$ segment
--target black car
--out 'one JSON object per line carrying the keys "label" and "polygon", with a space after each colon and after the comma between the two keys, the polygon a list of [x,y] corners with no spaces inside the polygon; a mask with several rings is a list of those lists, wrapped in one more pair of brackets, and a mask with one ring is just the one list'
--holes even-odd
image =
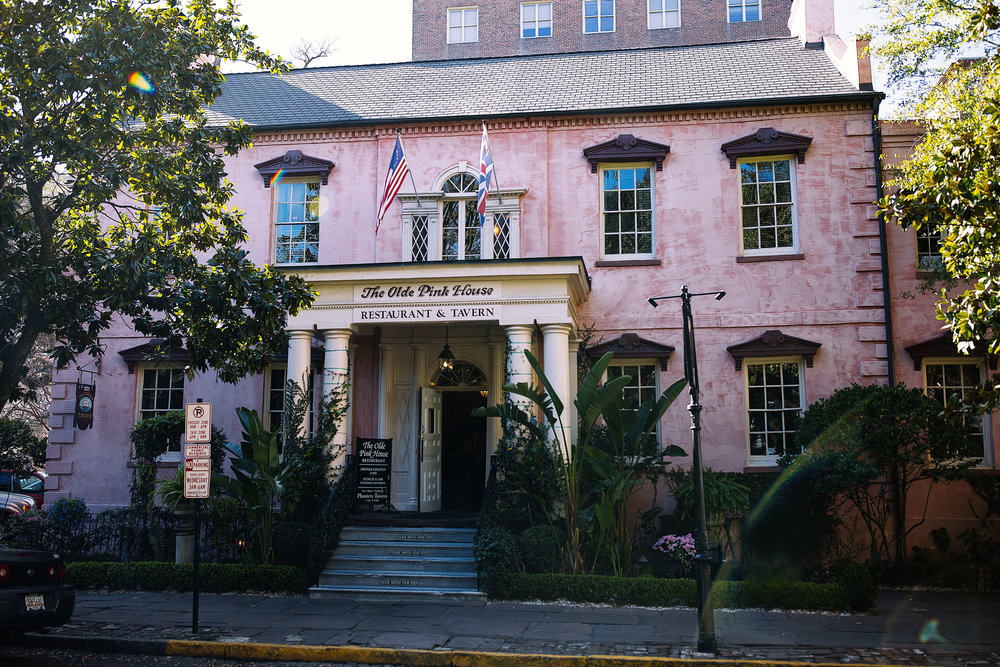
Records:
{"label": "black car", "polygon": [[69,621],[75,604],[75,593],[73,588],[65,583],[65,565],[59,555],[47,552],[13,549],[0,546],[0,630],[20,631],[63,624]]}

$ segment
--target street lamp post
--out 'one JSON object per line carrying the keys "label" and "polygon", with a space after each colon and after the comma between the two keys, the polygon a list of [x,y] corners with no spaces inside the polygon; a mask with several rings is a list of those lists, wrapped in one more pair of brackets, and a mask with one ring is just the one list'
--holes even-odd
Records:
{"label": "street lamp post", "polygon": [[655,308],[659,300],[680,298],[682,303],[682,317],[685,378],[689,385],[690,402],[688,408],[691,415],[691,427],[693,443],[693,471],[697,524],[695,538],[696,547],[698,614],[698,640],[697,647],[699,652],[713,653],[717,651],[713,613],[710,596],[711,588],[711,568],[718,558],[709,547],[708,540],[703,471],[700,437],[700,415],[702,408],[699,397],[699,386],[691,298],[697,296],[711,295],[720,301],[725,295],[724,291],[690,293],[687,285],[683,285],[680,294],[660,297],[652,297],[647,300]]}

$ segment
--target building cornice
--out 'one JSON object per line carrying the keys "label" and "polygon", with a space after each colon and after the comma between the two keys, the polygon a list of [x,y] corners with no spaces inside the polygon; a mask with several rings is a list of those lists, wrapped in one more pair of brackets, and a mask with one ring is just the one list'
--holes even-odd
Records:
{"label": "building cornice", "polygon": [[[714,122],[742,122],[801,115],[837,113],[870,113],[871,103],[868,98],[864,100],[830,101],[807,103],[784,104],[653,111],[582,113],[564,116],[547,115],[527,116],[485,120],[489,132],[496,132],[547,129],[551,130],[600,127],[637,127],[647,125],[680,124]],[[397,130],[404,137],[458,134],[478,134],[482,132],[482,120],[452,119],[430,119],[423,121],[401,121],[373,124],[368,126],[255,128],[254,144],[290,144],[319,143],[331,141],[384,139],[395,138]]]}

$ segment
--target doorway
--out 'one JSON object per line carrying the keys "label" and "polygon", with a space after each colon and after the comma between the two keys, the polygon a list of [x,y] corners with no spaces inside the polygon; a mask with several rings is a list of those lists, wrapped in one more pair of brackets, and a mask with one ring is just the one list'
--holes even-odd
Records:
{"label": "doorway", "polygon": [[441,460],[441,509],[453,511],[478,511],[482,503],[486,478],[486,451],[487,419],[480,417],[472,417],[472,411],[487,404],[486,397],[479,391],[443,391],[442,395]]}

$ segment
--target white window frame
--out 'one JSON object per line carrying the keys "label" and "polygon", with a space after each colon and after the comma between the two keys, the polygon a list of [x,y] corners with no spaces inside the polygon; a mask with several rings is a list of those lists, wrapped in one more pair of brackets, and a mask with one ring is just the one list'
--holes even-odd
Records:
{"label": "white window frame", "polygon": [[[599,165],[599,183],[600,251],[600,258],[608,260],[640,260],[656,258],[657,240],[656,207],[657,209],[655,167],[653,162],[635,162],[633,163],[608,163]],[[606,253],[606,213],[614,213],[605,210],[605,173],[610,170],[622,170],[625,169],[648,169],[650,176],[650,214],[651,218],[650,243],[650,252],[620,253],[613,253]],[[641,209],[633,208],[636,214],[636,230],[638,230],[638,214]]]}
{"label": "white window frame", "polygon": [[[921,360],[921,382],[926,395],[930,388],[927,381],[927,369],[928,365],[976,366],[979,371],[980,382],[989,378],[988,371],[983,359],[972,357],[928,357]],[[993,464],[992,429],[992,413],[985,413],[980,415],[982,423],[982,445],[981,460],[976,468],[991,468]],[[943,400],[947,400],[948,392],[946,386]],[[968,386],[963,384],[960,388],[964,391]]]}
{"label": "white window frame", "polygon": [[[744,408],[747,462],[751,466],[771,466],[776,465],[778,459],[786,453],[772,455],[768,454],[752,454],[750,413],[751,409],[750,398],[750,366],[759,365],[796,363],[799,368],[798,376],[799,382],[799,413],[800,419],[808,404],[805,378],[806,364],[803,357],[795,355],[788,356],[744,358],[742,364],[744,396]],[[798,450],[802,451],[801,442]],[[783,410],[783,408],[776,408],[776,410]],[[765,402],[765,414],[767,410]]]}
{"label": "white window frame", "polygon": [[[914,231],[915,242],[916,262],[917,270],[928,271],[943,267],[943,257],[940,252],[940,245],[942,241],[942,236],[939,227],[926,224]],[[937,252],[931,252],[930,247],[936,245]],[[926,245],[928,249],[926,252],[922,249],[921,245]]]}
{"label": "white window frame", "polygon": [[[647,29],[653,30],[670,29],[681,27],[681,0],[676,0],[677,4],[677,9],[667,9],[666,5],[670,0],[647,0]],[[666,21],[667,15],[676,14],[677,21],[677,25],[666,25]],[[657,26],[652,26],[652,19],[655,14],[660,14],[663,25]],[[660,8],[654,10],[652,5],[654,1],[659,2]]]}
{"label": "white window frame", "polygon": [[[278,426],[273,423],[271,405],[270,400],[274,392],[274,388],[272,384],[272,372],[276,370],[282,370],[287,383],[287,363],[271,363],[265,370],[263,386],[264,395],[263,398],[263,422],[266,429],[273,430]],[[281,388],[282,404],[282,413],[284,408],[284,382]]]}
{"label": "white window frame", "polygon": [[[520,33],[521,39],[541,39],[553,37],[553,15],[554,9],[552,0],[544,0],[533,2],[522,2],[520,8],[521,12]],[[539,28],[538,7],[548,5],[549,13],[549,17],[547,21],[549,25],[549,35],[543,35],[538,34]],[[535,35],[528,37],[524,35],[525,26],[530,23],[534,25]],[[535,11],[535,18],[529,21],[525,16],[525,9],[528,7],[534,7]]]}
{"label": "white window frame", "polygon": [[[149,416],[169,411],[179,410],[183,411],[185,407],[188,384],[183,365],[167,363],[146,363],[138,365],[135,373],[137,377],[133,423],[137,423]],[[155,409],[146,411],[142,410],[142,403],[145,387],[145,375],[147,371],[155,372],[163,370],[179,371],[182,381],[181,400],[179,405],[162,410]],[[179,448],[175,450],[168,450],[157,460],[163,462],[180,462],[182,457],[183,444],[179,444]],[[153,392],[160,390],[167,391],[172,391],[165,388],[154,387]]]}
{"label": "white window frame", "polygon": [[[271,211],[271,234],[274,263],[279,266],[310,266],[319,264],[321,243],[320,234],[324,212],[322,188],[322,183],[320,177],[305,176],[297,177],[283,178],[271,188],[273,192]],[[313,221],[291,222],[278,222],[278,216],[279,206],[283,203],[295,204],[296,202],[282,202],[279,194],[283,186],[297,184],[295,183],[314,184],[319,188],[316,200],[317,214],[317,219]],[[279,261],[278,255],[279,233],[279,226],[289,226],[298,224],[316,224],[316,261]],[[309,199],[303,201],[303,206],[308,206]]]}
{"label": "white window frame", "polygon": [[[446,182],[457,175],[464,173],[478,180],[478,171],[465,162],[461,162],[455,167],[448,169],[438,177],[434,192],[420,193],[418,204],[415,194],[400,194],[402,214],[402,262],[423,261],[441,261],[443,257],[443,221],[444,205],[446,201],[458,201],[475,200],[477,192],[449,193],[442,192]],[[497,214],[508,215],[509,243],[509,257],[501,259],[519,258],[520,200],[527,190],[513,190],[491,191],[487,199],[486,212],[486,222],[481,228],[481,256],[477,259],[494,260],[494,221]],[[423,260],[414,259],[413,246],[414,218],[426,216],[428,225],[427,234],[427,257]],[[471,224],[463,223],[463,230],[468,230],[480,225],[476,219]],[[451,261],[464,261],[464,243],[459,243],[460,259]],[[464,207],[460,207],[460,223],[464,214]]]}
{"label": "white window frame", "polygon": [[[734,23],[744,23],[763,20],[763,0],[727,0],[726,8],[727,22],[731,24]],[[758,15],[756,19],[746,19],[747,6],[756,6]],[[740,9],[741,19],[733,21],[731,15],[731,9],[738,6]]]}
{"label": "white window frame", "polygon": [[[478,30],[479,26],[478,17],[478,6],[462,6],[460,7],[449,7],[446,12],[446,39],[448,44],[471,43],[475,43],[479,41],[478,36]],[[460,40],[452,40],[452,31],[453,27],[459,29],[462,37]],[[471,28],[475,28],[475,39],[467,39],[467,33]],[[452,19],[453,15],[460,15],[460,23],[453,26]],[[471,24],[465,22],[470,12],[473,16],[476,22]]]}
{"label": "white window frame", "polygon": [[[612,12],[611,14],[612,26],[611,30],[601,30],[601,18],[608,16],[601,13],[601,5],[603,0],[584,0],[581,4],[582,22],[582,30],[584,34],[605,34],[614,33],[617,28],[617,4],[615,0],[611,0],[612,4]],[[597,20],[597,30],[588,32],[586,23],[588,16],[586,12],[587,2],[596,2],[597,8],[597,12],[595,16]]]}
{"label": "white window frame", "polygon": [[[660,363],[658,359],[643,358],[629,359],[623,358],[615,358],[608,364],[608,371],[613,367],[622,369],[621,375],[634,375],[630,373],[626,373],[624,369],[630,366],[638,367],[640,378],[632,377],[639,384],[635,387],[639,390],[639,400],[637,407],[643,403],[643,388],[640,370],[642,366],[653,366],[654,386],[645,388],[648,394],[647,398],[651,396],[655,405],[660,395]],[[654,440],[659,443],[660,424],[658,423],[652,433]],[[611,375],[606,371],[604,381],[611,379]],[[631,384],[625,388],[631,388]]]}
{"label": "white window frame", "polygon": [[[740,252],[740,256],[768,256],[800,254],[800,236],[798,222],[797,173],[796,166],[797,161],[794,155],[773,155],[738,159],[736,168],[738,183],[736,195],[738,215],[737,224]],[[744,237],[743,214],[744,209],[743,196],[742,165],[752,163],[771,162],[784,161],[788,163],[789,169],[791,196],[791,220],[792,242],[791,247],[759,248],[747,248],[744,244]],[[759,211],[761,207],[759,203],[755,207]],[[761,181],[755,181],[758,186]]]}

